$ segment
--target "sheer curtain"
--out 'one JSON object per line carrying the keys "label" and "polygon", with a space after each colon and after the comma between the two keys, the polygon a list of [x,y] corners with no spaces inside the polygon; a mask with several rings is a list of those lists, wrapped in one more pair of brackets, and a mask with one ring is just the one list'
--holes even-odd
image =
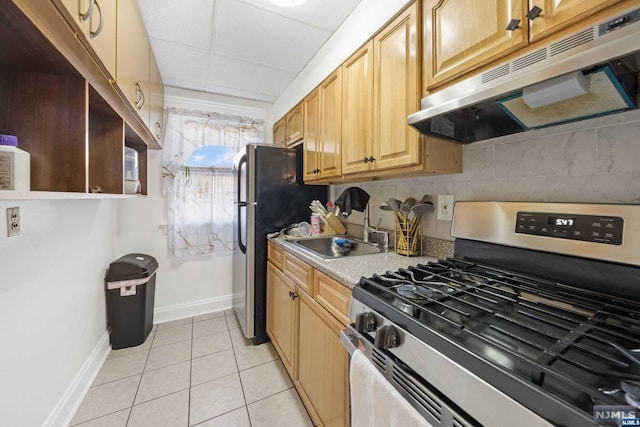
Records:
{"label": "sheer curtain", "polygon": [[188,162],[194,152],[204,146],[220,146],[228,148],[230,153],[236,153],[248,143],[259,143],[263,141],[264,122],[250,118],[174,108],[168,110],[162,160],[163,174],[163,191],[167,199],[168,241],[168,250],[170,255],[181,257],[218,252],[232,252],[234,205],[233,204],[234,182],[229,164],[229,159],[218,159],[209,167],[189,167]]}

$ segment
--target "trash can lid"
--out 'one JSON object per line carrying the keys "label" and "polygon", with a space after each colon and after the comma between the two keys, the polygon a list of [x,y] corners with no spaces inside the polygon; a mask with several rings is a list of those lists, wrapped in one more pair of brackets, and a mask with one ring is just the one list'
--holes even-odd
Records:
{"label": "trash can lid", "polygon": [[126,280],[149,277],[157,270],[158,266],[157,260],[150,255],[137,253],[132,253],[121,257],[111,263],[107,272],[106,279],[107,282],[121,281]]}

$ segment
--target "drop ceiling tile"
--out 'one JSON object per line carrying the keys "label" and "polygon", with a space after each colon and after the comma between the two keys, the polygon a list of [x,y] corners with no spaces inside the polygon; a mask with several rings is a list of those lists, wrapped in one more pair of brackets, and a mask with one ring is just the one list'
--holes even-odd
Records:
{"label": "drop ceiling tile", "polygon": [[282,70],[254,63],[213,55],[210,58],[208,84],[230,87],[275,96],[279,96],[295,77],[296,73]]}
{"label": "drop ceiling tile", "polygon": [[248,3],[283,16],[312,26],[321,29],[334,32],[360,2],[360,0],[309,0],[302,5],[295,7],[282,7],[274,5],[267,0],[244,0]]}
{"label": "drop ceiling tile", "polygon": [[214,14],[215,0],[189,0],[185,1],[165,0],[138,0],[147,31],[150,37],[208,50],[210,46]]}
{"label": "drop ceiling tile", "polygon": [[235,0],[220,0],[214,31],[213,52],[223,56],[246,60],[292,71],[299,72],[330,36],[329,32],[317,29]]}
{"label": "drop ceiling tile", "polygon": [[152,48],[158,63],[164,84],[172,86],[183,87],[188,89],[203,90],[206,86],[208,70],[209,55],[207,51],[188,47],[175,43],[157,39],[151,39]]}

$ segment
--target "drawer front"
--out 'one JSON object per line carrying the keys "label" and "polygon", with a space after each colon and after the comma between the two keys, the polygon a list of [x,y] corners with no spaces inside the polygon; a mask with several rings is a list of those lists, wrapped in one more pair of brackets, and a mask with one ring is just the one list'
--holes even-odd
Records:
{"label": "drawer front", "polygon": [[351,289],[321,272],[316,270],[315,275],[315,292],[316,290],[315,300],[319,303],[337,319],[345,325],[351,323],[349,316],[350,302],[352,293]]}
{"label": "drawer front", "polygon": [[268,244],[268,260],[277,267],[281,270],[283,269],[283,249],[278,246],[274,243],[269,241]]}
{"label": "drawer front", "polygon": [[313,283],[314,285],[314,269],[309,265],[286,252],[283,253],[283,272],[296,283],[300,287],[306,291],[309,295],[314,296]]}

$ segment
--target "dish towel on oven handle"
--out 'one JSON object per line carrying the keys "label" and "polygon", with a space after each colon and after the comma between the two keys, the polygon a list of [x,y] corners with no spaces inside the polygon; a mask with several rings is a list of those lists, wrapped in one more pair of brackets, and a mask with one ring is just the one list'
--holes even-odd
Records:
{"label": "dish towel on oven handle", "polygon": [[361,350],[355,350],[351,357],[350,370],[351,423],[351,427],[434,427],[425,420],[417,411],[387,380],[374,366]]}

